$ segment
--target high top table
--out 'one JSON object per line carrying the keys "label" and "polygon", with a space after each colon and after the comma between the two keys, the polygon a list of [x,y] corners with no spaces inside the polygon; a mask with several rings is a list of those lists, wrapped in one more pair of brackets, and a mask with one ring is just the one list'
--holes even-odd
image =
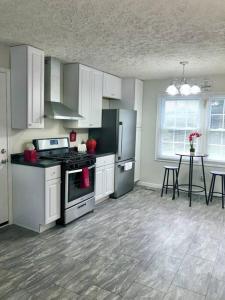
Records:
{"label": "high top table", "polygon": [[[189,205],[191,208],[192,200],[192,196],[193,192],[195,194],[202,193],[204,190],[206,203],[208,205],[207,193],[206,188],[205,172],[204,167],[204,158],[208,156],[207,154],[195,154],[193,155],[185,153],[176,153],[176,155],[180,156],[178,168],[178,177],[179,175],[180,169],[183,157],[185,157],[189,158],[189,183],[187,184],[179,184],[179,190],[183,191],[188,192],[189,201]],[[203,186],[192,184],[193,174],[194,157],[201,160],[202,171],[203,179]],[[181,187],[186,187],[184,186],[188,186],[188,190],[180,188]],[[193,191],[193,187],[199,188],[199,190]]]}

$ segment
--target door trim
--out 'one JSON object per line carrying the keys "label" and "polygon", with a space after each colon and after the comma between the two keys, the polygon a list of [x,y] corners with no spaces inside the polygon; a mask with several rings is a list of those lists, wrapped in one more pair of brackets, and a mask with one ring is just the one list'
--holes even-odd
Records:
{"label": "door trim", "polygon": [[10,70],[6,68],[0,68],[0,73],[5,73],[7,78],[6,95],[7,99],[6,99],[7,119],[7,133],[6,131],[7,137],[8,156],[7,154],[8,161],[8,165],[7,163],[8,169],[8,178],[7,182],[8,188],[8,224],[12,224],[13,220],[12,211],[12,177],[11,162],[10,155],[11,157],[12,147],[12,143],[11,138],[12,134],[11,129],[11,112],[10,93]]}

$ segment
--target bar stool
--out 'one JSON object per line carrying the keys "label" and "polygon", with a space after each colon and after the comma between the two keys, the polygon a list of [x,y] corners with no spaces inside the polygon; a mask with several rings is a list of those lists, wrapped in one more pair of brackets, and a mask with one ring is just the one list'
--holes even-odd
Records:
{"label": "bar stool", "polygon": [[[165,168],[163,183],[161,191],[161,197],[163,196],[164,188],[166,189],[166,193],[167,195],[168,188],[172,187],[173,191],[173,194],[172,199],[175,199],[175,193],[177,189],[177,194],[179,198],[178,178],[178,167],[174,166],[164,166],[164,170]],[[169,175],[170,171],[172,171],[173,179],[173,185],[169,184]],[[166,185],[165,183],[166,180]]]}
{"label": "bar stool", "polygon": [[[225,172],[219,171],[211,171],[212,177],[210,187],[208,201],[209,204],[209,201],[212,202],[213,194],[218,194],[222,195],[222,207],[224,210],[224,204],[225,188]],[[222,188],[222,192],[214,192],[215,183],[216,179],[216,176],[221,176],[221,182]]]}

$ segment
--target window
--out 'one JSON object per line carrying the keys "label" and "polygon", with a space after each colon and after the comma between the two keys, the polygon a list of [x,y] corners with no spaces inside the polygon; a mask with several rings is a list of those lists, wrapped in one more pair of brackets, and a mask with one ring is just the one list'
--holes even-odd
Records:
{"label": "window", "polygon": [[209,102],[208,114],[207,143],[207,152],[209,155],[209,160],[218,161],[225,161],[225,97],[212,97]]}
{"label": "window", "polygon": [[204,135],[199,139],[196,139],[195,146],[196,151],[206,153],[209,155],[207,159],[214,162],[225,162],[225,96],[211,96],[206,100],[199,96],[191,97],[177,97],[165,96],[160,99],[158,110],[158,118],[156,152],[156,158],[163,159],[173,159],[177,158],[176,153],[181,152],[189,152],[189,148],[188,135],[192,132],[198,130]]}

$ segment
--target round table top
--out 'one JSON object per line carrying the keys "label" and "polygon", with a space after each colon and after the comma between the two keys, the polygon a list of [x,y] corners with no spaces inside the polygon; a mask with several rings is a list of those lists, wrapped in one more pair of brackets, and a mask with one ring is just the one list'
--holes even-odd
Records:
{"label": "round table top", "polygon": [[188,157],[192,156],[193,157],[206,157],[209,155],[207,154],[197,153],[193,154],[187,153],[176,153],[176,155],[180,156],[184,156]]}

